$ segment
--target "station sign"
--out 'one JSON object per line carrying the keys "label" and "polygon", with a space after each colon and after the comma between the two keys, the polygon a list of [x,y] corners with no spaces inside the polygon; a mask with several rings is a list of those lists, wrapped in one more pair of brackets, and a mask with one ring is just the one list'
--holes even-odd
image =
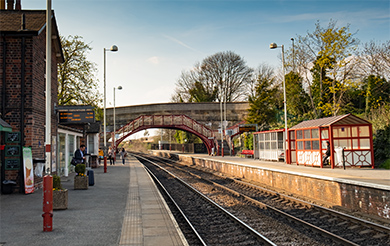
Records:
{"label": "station sign", "polygon": [[95,121],[95,115],[94,111],[75,111],[71,110],[73,111],[60,111],[59,114],[59,123],[94,123]]}
{"label": "station sign", "polygon": [[239,125],[239,132],[256,132],[257,130],[257,124],[243,124]]}

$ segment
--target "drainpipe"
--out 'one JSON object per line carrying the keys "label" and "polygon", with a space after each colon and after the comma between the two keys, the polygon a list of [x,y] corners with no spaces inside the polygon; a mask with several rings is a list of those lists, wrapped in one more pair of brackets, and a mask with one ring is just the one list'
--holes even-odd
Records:
{"label": "drainpipe", "polygon": [[[6,67],[6,43],[5,36],[6,35],[2,34],[3,48],[3,60],[2,67],[3,65],[2,80],[2,89],[1,98],[2,96],[1,103],[1,109],[0,116],[4,117],[5,113],[6,93]],[[5,178],[5,164],[1,165],[1,175],[0,182],[1,180],[0,187],[4,186],[3,185],[2,181],[3,182]],[[6,163],[4,161],[4,155],[5,157],[4,151],[0,151],[0,158],[2,163]],[[3,133],[0,132],[0,137],[3,137]],[[1,143],[4,144],[6,143]]]}
{"label": "drainpipe", "polygon": [[[25,140],[24,135],[25,126],[24,122],[25,118],[24,114],[25,108],[24,109],[25,95],[25,37],[22,37],[21,50],[21,98],[20,115],[21,113],[20,120],[20,134],[21,136],[20,149],[22,152],[22,149],[25,145]],[[21,193],[25,193],[24,184],[24,175],[19,175],[19,181],[20,186],[19,191]],[[24,170],[23,165],[20,165],[20,170],[19,174],[23,174]],[[23,163],[23,155],[20,155],[20,163]]]}
{"label": "drainpipe", "polygon": [[3,46],[3,64],[2,83],[3,87],[2,89],[1,112],[1,116],[4,117],[6,112],[5,113],[6,97],[6,52],[7,48],[5,36],[6,35],[2,34]]}

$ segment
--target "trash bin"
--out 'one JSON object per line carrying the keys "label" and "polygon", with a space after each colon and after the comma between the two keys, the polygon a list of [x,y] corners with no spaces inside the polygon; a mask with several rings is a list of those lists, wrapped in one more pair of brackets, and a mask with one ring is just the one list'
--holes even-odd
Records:
{"label": "trash bin", "polygon": [[87,174],[89,182],[89,186],[93,186],[94,184],[94,171],[90,169],[87,171]]}
{"label": "trash bin", "polygon": [[2,193],[5,194],[12,194],[13,190],[13,186],[16,185],[16,182],[11,180],[4,180],[2,186]]}

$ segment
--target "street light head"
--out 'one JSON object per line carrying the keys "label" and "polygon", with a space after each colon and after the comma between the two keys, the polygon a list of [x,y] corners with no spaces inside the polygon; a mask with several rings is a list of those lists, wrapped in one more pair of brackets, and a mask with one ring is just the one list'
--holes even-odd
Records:
{"label": "street light head", "polygon": [[277,48],[277,44],[275,43],[271,43],[270,45],[270,49],[274,49]]}
{"label": "street light head", "polygon": [[122,90],[122,86],[118,86],[117,88],[118,90]]}
{"label": "street light head", "polygon": [[116,52],[117,50],[118,52],[118,47],[116,45],[112,45],[110,49],[110,51]]}

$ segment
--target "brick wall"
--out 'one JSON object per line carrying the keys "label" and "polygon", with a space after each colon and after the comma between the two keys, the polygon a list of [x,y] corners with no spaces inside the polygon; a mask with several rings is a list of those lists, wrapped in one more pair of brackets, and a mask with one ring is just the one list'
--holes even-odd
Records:
{"label": "brick wall", "polygon": [[[5,108],[0,110],[5,113],[1,117],[11,125],[14,131],[21,131],[21,105],[24,105],[24,146],[32,147],[32,153],[33,159],[38,158],[45,158],[44,146],[45,142],[45,129],[46,101],[45,97],[46,83],[45,79],[46,67],[45,61],[46,53],[46,34],[44,30],[37,36],[33,36],[25,37],[25,51],[24,98],[21,97],[21,89],[22,75],[21,71],[22,45],[22,37],[9,37],[11,36],[0,37],[0,60],[1,64],[0,75],[0,96],[2,96],[3,84],[3,69],[5,69],[6,75],[6,100]],[[53,47],[52,57],[51,96],[52,109],[51,122],[51,132],[52,136],[57,136],[57,118],[53,108],[57,105],[57,64],[55,51]],[[18,175],[18,171],[7,171],[5,175],[8,178],[15,180]],[[35,177],[35,182],[39,187],[42,180],[42,178]],[[4,40],[6,43],[6,58],[3,57]],[[6,66],[3,68],[3,59],[6,59]]]}

